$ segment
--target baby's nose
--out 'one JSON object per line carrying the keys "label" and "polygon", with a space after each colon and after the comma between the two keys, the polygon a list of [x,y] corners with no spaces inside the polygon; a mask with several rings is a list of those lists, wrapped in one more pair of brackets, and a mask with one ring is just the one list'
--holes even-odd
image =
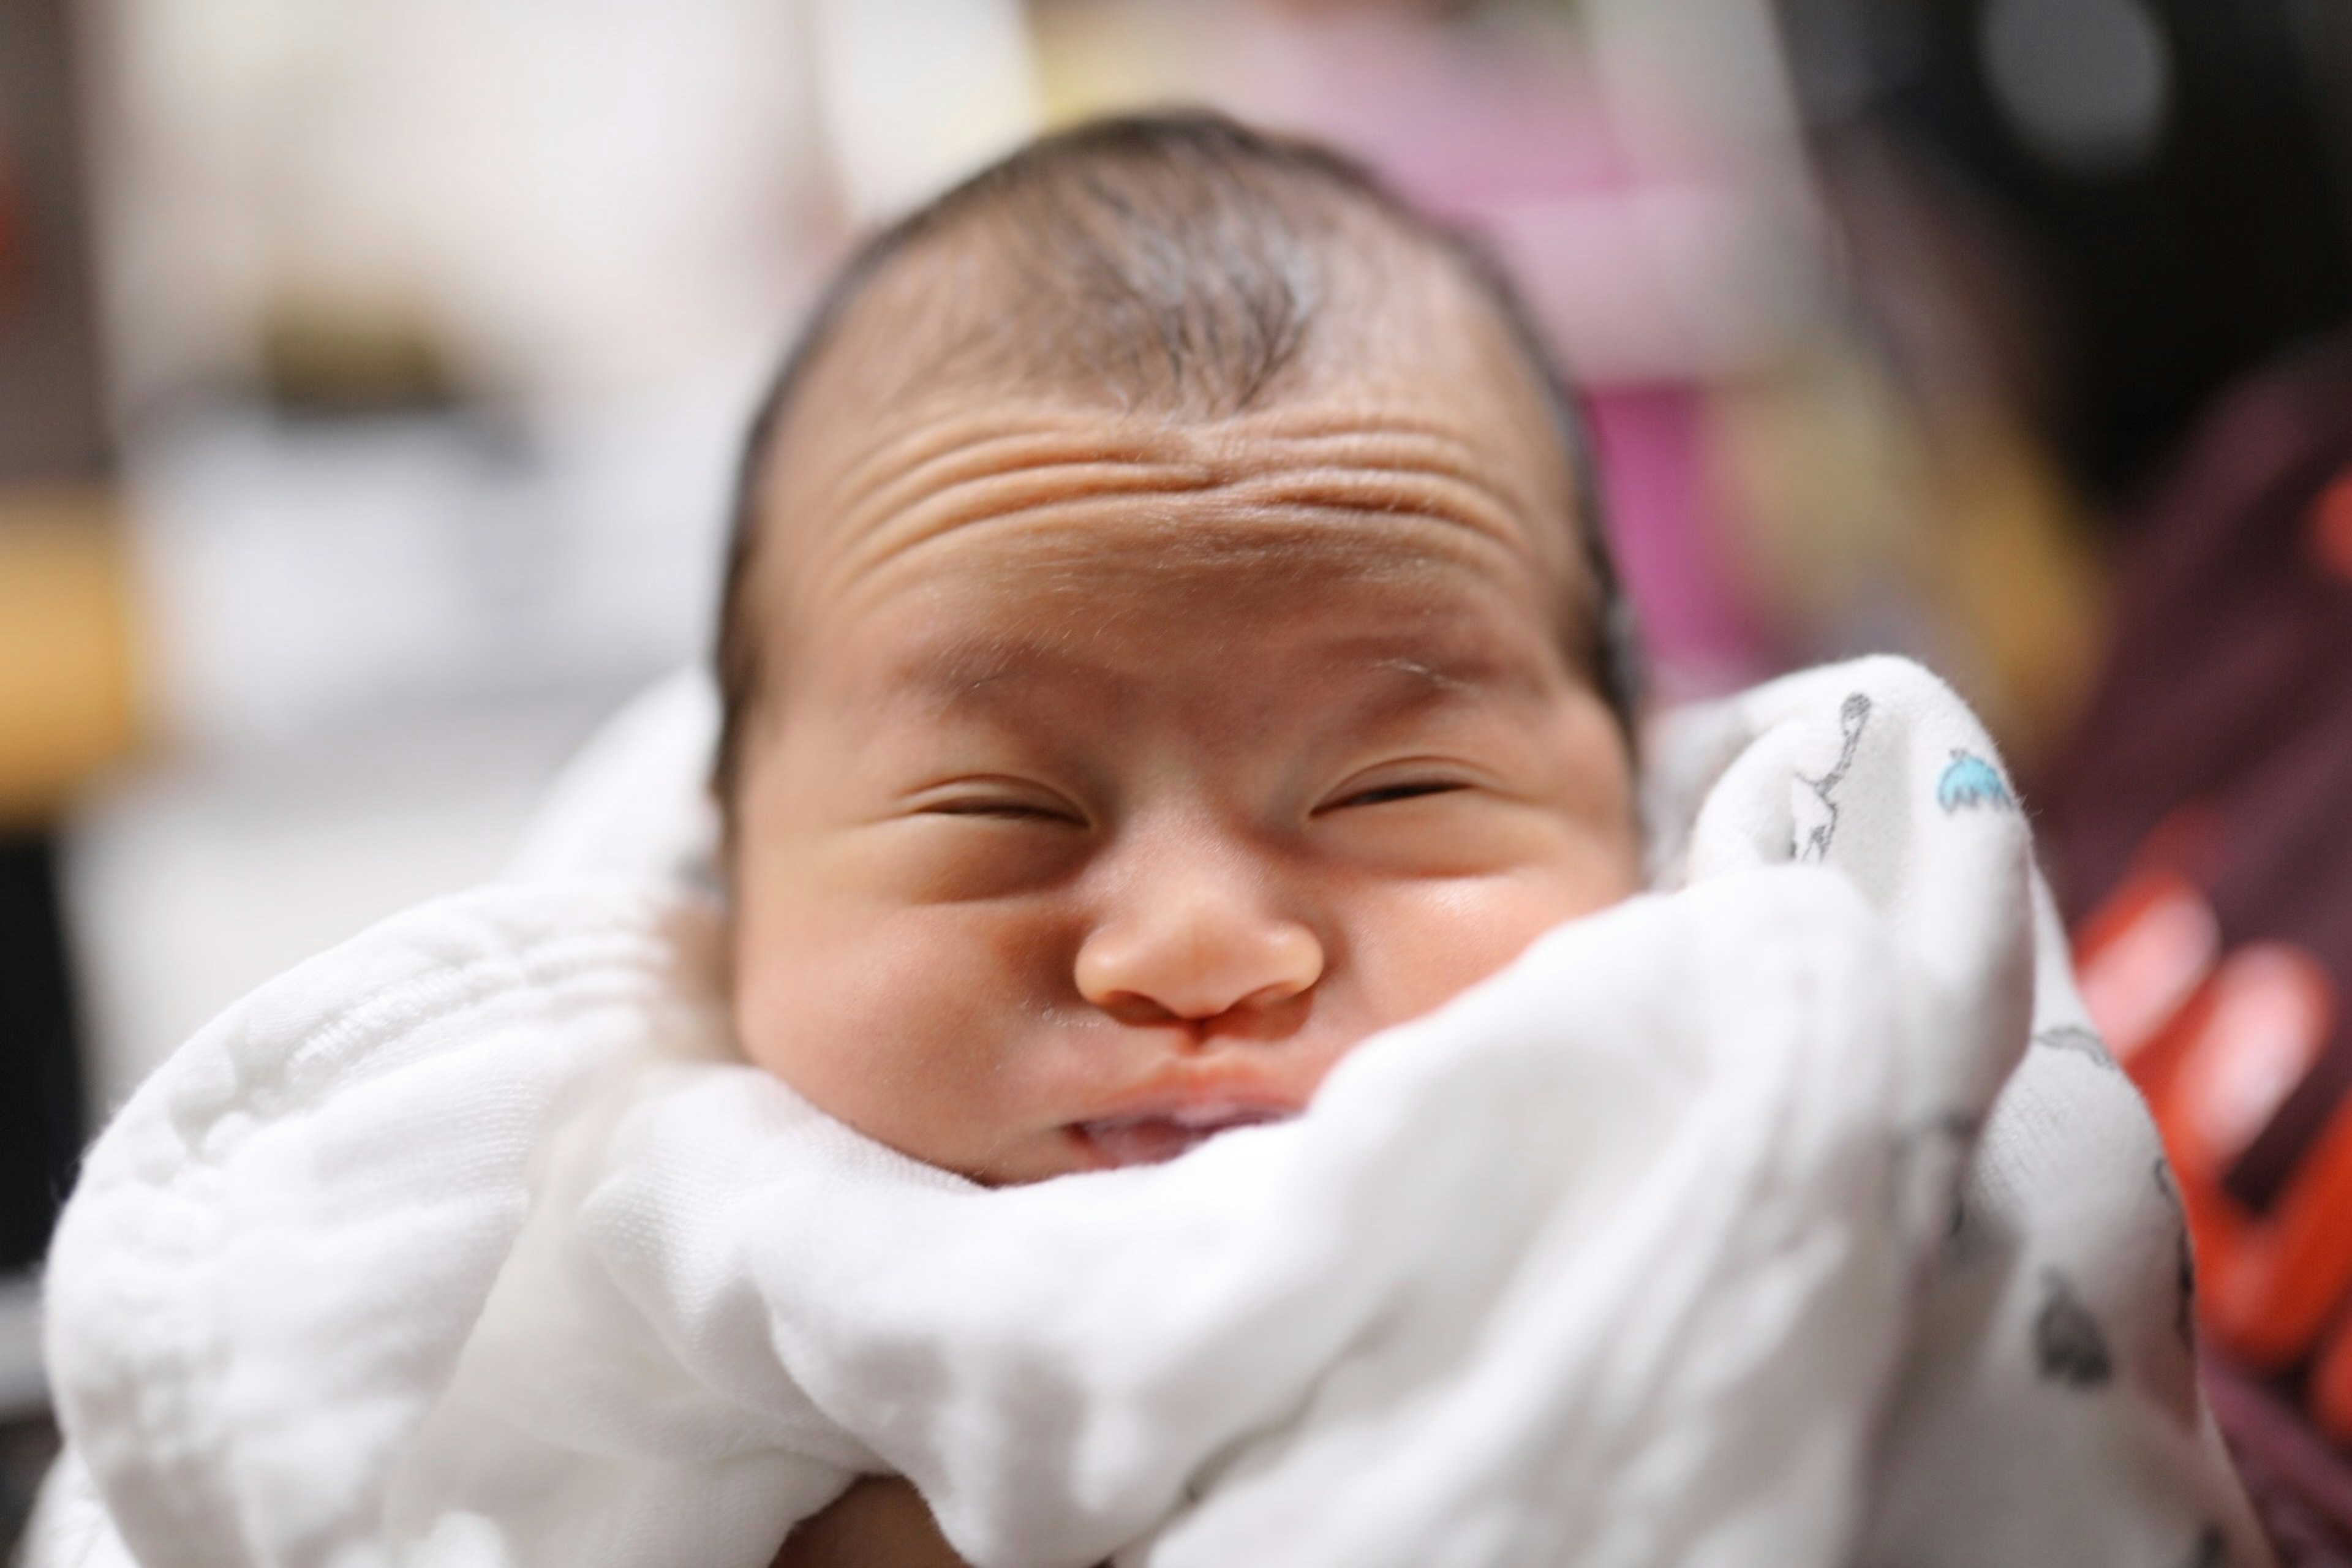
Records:
{"label": "baby's nose", "polygon": [[1307,992],[1321,977],[1325,963],[1324,945],[1306,924],[1268,910],[1244,889],[1195,887],[1156,900],[1150,908],[1097,928],[1081,947],[1076,963],[1076,984],[1087,1000],[1128,1022],[1203,1021],[1237,1010],[1268,1006]]}

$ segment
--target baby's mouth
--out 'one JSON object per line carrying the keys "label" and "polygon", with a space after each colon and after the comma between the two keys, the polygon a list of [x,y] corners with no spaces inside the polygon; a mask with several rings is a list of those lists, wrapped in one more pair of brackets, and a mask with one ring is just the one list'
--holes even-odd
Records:
{"label": "baby's mouth", "polygon": [[1261,1105],[1201,1103],[1105,1118],[1075,1124],[1072,1130],[1079,1141],[1108,1168],[1159,1163],[1173,1160],[1222,1132],[1286,1120],[1297,1112]]}

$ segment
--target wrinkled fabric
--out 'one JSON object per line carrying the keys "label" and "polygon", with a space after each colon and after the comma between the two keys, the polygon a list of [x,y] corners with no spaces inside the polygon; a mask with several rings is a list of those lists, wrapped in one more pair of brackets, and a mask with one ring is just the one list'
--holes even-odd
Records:
{"label": "wrinkled fabric", "polygon": [[49,1273],[49,1365],[70,1450],[53,1479],[31,1561],[41,1568],[94,1564],[766,1564],[790,1529],[865,1472],[904,1474],[979,1568],[1601,1564],[2263,1563],[2193,1377],[2186,1246],[2153,1130],[2081,1012],[2016,799],[1988,740],[1951,693],[1910,665],[1876,659],[1800,676],[1676,720],[1655,740],[1650,804],[1658,890],[1549,934],[1497,976],[1353,1051],[1294,1121],[1228,1132],[1171,1163],[986,1191],[865,1140],[734,1055],[717,975],[722,911],[641,841],[603,879],[580,791],[530,875],[402,915],[266,987],[200,1034],[142,1088],[100,1141],[61,1226]]}

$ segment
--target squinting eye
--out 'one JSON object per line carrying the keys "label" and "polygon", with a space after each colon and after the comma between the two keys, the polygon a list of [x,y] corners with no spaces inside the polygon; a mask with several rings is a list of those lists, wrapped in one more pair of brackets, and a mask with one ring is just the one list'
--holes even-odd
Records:
{"label": "squinting eye", "polygon": [[924,815],[1084,826],[1083,820],[1071,812],[1024,800],[992,797],[972,797],[940,801],[921,807]]}
{"label": "squinting eye", "polygon": [[1338,809],[1363,805],[1373,805],[1459,791],[1467,787],[1460,782],[1448,780],[1425,780],[1402,782],[1375,786],[1334,801],[1325,809]]}

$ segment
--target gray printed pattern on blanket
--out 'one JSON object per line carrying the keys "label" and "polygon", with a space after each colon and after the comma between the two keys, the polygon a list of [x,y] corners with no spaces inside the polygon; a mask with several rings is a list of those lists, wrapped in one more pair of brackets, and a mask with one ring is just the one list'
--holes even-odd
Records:
{"label": "gray printed pattern on blanket", "polygon": [[1832,768],[1819,779],[1799,775],[1820,805],[1821,815],[1803,834],[1795,849],[1795,859],[1817,863],[1825,860],[1837,831],[1841,813],[1836,793],[1852,770],[1873,706],[1868,695],[1855,690],[1845,697],[1840,708],[1842,743],[1839,757]]}
{"label": "gray printed pattern on blanket", "polygon": [[[2194,1423],[2203,1407],[2197,1395],[2136,1384],[2194,1377],[2193,1255],[2178,1193],[2160,1151],[2151,1157],[2155,1200],[2168,1211],[2172,1237],[2171,1363],[2154,1361],[2135,1319],[2110,1323],[2100,1302],[2119,1287],[2115,1258],[2095,1238],[2087,1254],[2018,1206],[2018,1191],[2005,1180],[1990,1188],[1963,1181],[1956,1194],[1937,1271],[1948,1279],[1986,1278],[1981,1269],[2038,1258],[2032,1274],[2020,1269],[2019,1287],[2032,1293],[2021,1306],[2023,1334],[2003,1356],[2030,1386],[2082,1409],[2085,1401],[2116,1402],[2117,1413],[2150,1402]],[[2035,1094],[2003,1098],[2115,1104],[2094,1119],[2126,1122],[2140,1116],[2136,1092],[2100,1035],[2084,1023],[2061,1016],[2034,1019],[2029,1057],[2017,1073],[2037,1079]],[[1845,798],[1875,766],[1862,746],[1883,710],[1903,723],[1903,706],[1884,707],[1864,691],[1849,690],[1837,706],[1838,751],[1833,764],[1817,776],[1800,773],[1790,857],[1799,862],[1825,863],[1838,846]],[[1938,818],[2021,811],[2016,794],[1999,767],[1973,744],[1946,744],[1944,764],[1927,777]],[[2217,1499],[2179,1499],[2193,1508],[2150,1568],[2252,1568],[2263,1561],[2256,1537],[2235,1552],[2231,1527],[2213,1510]],[[1950,1112],[1925,1117],[1897,1138],[1898,1168],[1936,1147],[1961,1149],[1973,1161],[1990,1123],[2022,1113],[2019,1105],[1996,1102],[1990,1121]],[[2083,1062],[2106,1081],[2070,1076],[2063,1085],[2041,1076],[2065,1057]],[[1915,1456],[1932,1469],[1947,1462],[1971,1463],[1967,1456],[1948,1450]],[[1990,1205],[1981,1219],[1971,1211],[1972,1201]]]}
{"label": "gray printed pattern on blanket", "polygon": [[2110,1381],[2114,1368],[2106,1334],[2098,1321],[2078,1298],[2064,1272],[2053,1267],[2043,1269],[2044,1301],[2035,1320],[2034,1333],[2036,1363],[2042,1379],[2080,1391],[2100,1388]]}
{"label": "gray printed pattern on blanket", "polygon": [[2034,1044],[2048,1049],[2074,1054],[2108,1071],[2121,1071],[2120,1067],[2095,1030],[2079,1025],[2062,1024],[2037,1031],[2032,1037]]}

